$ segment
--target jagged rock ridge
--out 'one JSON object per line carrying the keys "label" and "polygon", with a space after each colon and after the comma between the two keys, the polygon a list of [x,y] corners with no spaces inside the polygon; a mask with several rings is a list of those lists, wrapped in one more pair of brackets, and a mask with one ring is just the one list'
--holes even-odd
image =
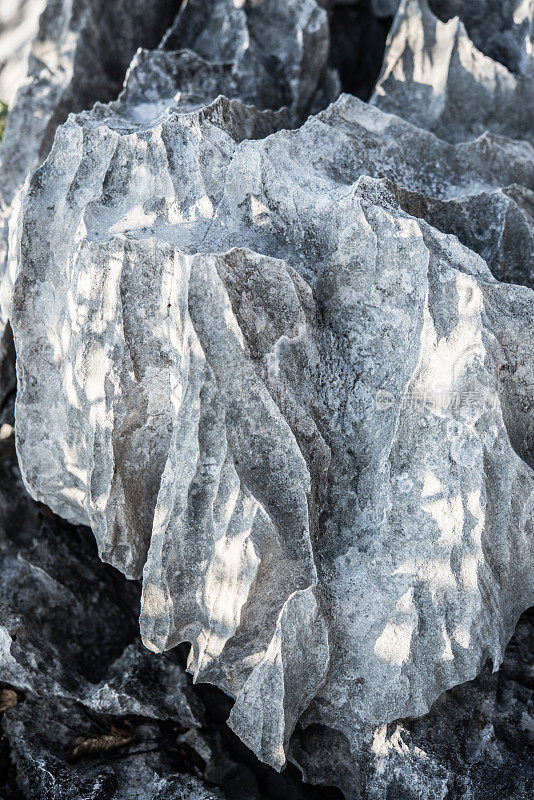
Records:
{"label": "jagged rock ridge", "polygon": [[[526,2],[507,3],[510,21],[517,20],[516,30],[524,34],[515,47],[520,56],[504,60],[517,66],[513,72],[503,63],[495,61],[475,47],[467,33],[461,17],[447,13],[451,18],[443,22],[431,12],[433,7],[454,9],[469,20],[469,3],[429,3],[425,0],[402,0],[391,30],[382,72],[372,101],[385,110],[405,117],[418,126],[428,129],[451,141],[462,141],[487,131],[532,142],[534,107],[532,45],[532,21],[534,14],[532,3]],[[512,4],[516,7],[512,18]],[[466,15],[461,13],[465,7]]]}
{"label": "jagged rock ridge", "polygon": [[[341,739],[354,752],[364,752],[373,733],[397,718],[423,716],[443,691],[476,677],[488,659],[497,667],[520,613],[532,603],[533,385],[531,280],[533,152],[526,137],[531,119],[529,70],[506,77],[505,102],[519,107],[516,115],[502,115],[486,77],[498,85],[505,67],[476,52],[460,22],[440,23],[422,1],[400,3],[372,107],[346,94],[300,126],[307,113],[328,104],[339,87],[328,65],[328,17],[314,2],[210,3],[188,2],[157,49],[136,54],[119,100],[73,116],[57,131],[48,159],[29,177],[12,227],[11,274],[16,276],[12,319],[17,355],[17,448],[28,492],[74,524],[91,524],[103,559],[133,578],[142,576],[141,633],[148,648],[162,650],[191,641],[189,668],[197,679],[216,683],[235,699],[229,724],[262,760],[281,769],[289,752],[315,782],[323,779],[301,742],[320,725],[323,743]],[[466,53],[478,65],[469,80],[482,76],[467,117],[452,100],[468,96],[451,53]],[[449,56],[424,60],[430,76],[406,73],[404,49],[424,55],[429,28]],[[329,775],[347,794],[359,792],[356,765],[352,777]],[[430,105],[415,83],[434,87]]]}

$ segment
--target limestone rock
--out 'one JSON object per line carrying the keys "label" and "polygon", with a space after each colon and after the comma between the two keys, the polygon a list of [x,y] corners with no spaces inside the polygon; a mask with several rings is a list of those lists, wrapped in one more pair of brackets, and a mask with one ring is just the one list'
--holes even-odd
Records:
{"label": "limestone rock", "polygon": [[[101,558],[142,584],[140,628],[144,643],[157,653],[191,642],[188,666],[196,681],[215,683],[234,700],[228,724],[262,761],[280,771],[289,756],[312,782],[336,784],[348,797],[394,795],[413,782],[417,798],[446,795],[455,761],[445,757],[445,740],[463,713],[453,709],[434,748],[432,736],[435,703],[451,708],[443,693],[500,664],[519,616],[534,600],[534,364],[532,268],[533,114],[525,17],[514,11],[525,57],[505,66],[476,49],[459,20],[439,21],[424,1],[406,0],[399,6],[373,106],[344,94],[328,64],[329,17],[313,0],[191,1],[183,5],[157,49],[138,49],[118,98],[70,116],[56,131],[45,159],[28,177],[11,220],[9,287],[15,278],[11,319],[17,356],[16,441],[23,479],[31,496],[74,525],[91,525]],[[61,720],[74,700],[93,712],[184,719],[193,742],[199,718],[171,654],[159,664],[157,695],[137,677],[154,655],[121,645],[98,679],[72,678],[51,635],[28,632],[21,651],[47,655],[53,664],[51,684],[30,664],[6,661],[5,680],[50,696],[53,717]],[[495,45],[492,24],[465,18],[484,53]],[[422,720],[412,748],[404,733],[417,717]],[[473,731],[473,749],[485,748]]]}
{"label": "limestone rock", "polygon": [[[115,733],[100,733],[77,706],[54,698],[37,700],[32,698],[21,703],[4,715],[3,728],[12,745],[12,755],[19,786],[28,800],[72,800],[76,798],[94,798],[98,800],[168,800],[173,797],[182,800],[223,800],[226,796],[214,787],[208,787],[192,774],[169,773],[169,768],[152,744],[159,732],[153,723],[145,723],[134,728],[114,728]],[[76,746],[92,740],[98,748],[99,735],[111,741],[114,735],[117,743],[133,737],[133,743],[129,749],[133,755],[124,758],[124,748],[112,751],[116,761],[109,760],[110,753],[103,750],[93,753],[93,757],[65,758]]]}
{"label": "limestone rock", "polygon": [[365,742],[358,753],[351,753],[347,739],[322,726],[309,726],[295,735],[292,742],[293,756],[311,783],[334,783],[341,787],[348,800],[359,800],[362,796],[374,800],[392,797],[413,800],[465,800],[500,800],[504,797],[514,800],[529,798],[534,790],[531,756],[534,739],[534,687],[530,653],[534,644],[533,611],[522,617],[507,650],[500,671],[493,674],[487,669],[474,681],[455,688],[441,696],[428,714],[419,719],[407,719],[366,731]]}
{"label": "limestone rock", "polygon": [[357,746],[362,726],[425,713],[444,689],[475,677],[488,657],[497,665],[519,614],[532,600],[532,392],[531,291],[495,281],[484,261],[457,241],[402,211],[392,190],[376,174],[445,202],[514,183],[532,184],[531,146],[490,137],[455,146],[346,96],[299,129],[262,138],[265,114],[222,99],[199,111],[159,108],[152,126],[133,120],[128,100],[71,118],[58,132],[49,158],[30,180],[22,203],[13,324],[18,355],[17,442],[25,481],[32,494],[72,521],[92,524],[102,557],[133,577],[143,571],[141,631],[146,644],[157,651],[191,640],[190,669],[198,679],[214,682],[236,698],[229,722],[262,759],[280,768],[297,721],[328,726]]}
{"label": "limestone rock", "polygon": [[[391,30],[382,72],[372,101],[385,111],[399,114],[418,126],[431,130],[441,137],[453,142],[463,141],[488,131],[504,136],[527,139],[532,142],[534,110],[534,74],[531,67],[525,66],[525,74],[511,72],[507,67],[485,55],[475,47],[458,16],[442,23],[431,11],[427,0],[402,0]],[[531,61],[532,44],[530,34],[524,41],[522,64]],[[520,7],[529,9],[532,16],[533,5],[525,1]]]}
{"label": "limestone rock", "polygon": [[37,30],[39,17],[45,5],[45,0],[4,0],[0,9],[0,100],[8,105],[12,104],[16,94],[26,75],[28,58],[32,40]]}
{"label": "limestone rock", "polygon": [[[186,727],[200,727],[202,713],[178,664],[168,659],[155,659],[143,648],[135,644],[137,587],[123,585],[113,571],[98,562],[85,534],[81,530],[62,531],[59,522],[41,511],[24,492],[13,457],[13,437],[0,443],[0,471],[2,478],[0,509],[2,513],[0,561],[0,680],[41,697],[54,696],[78,702],[99,713],[120,716],[136,714],[157,719],[174,719]],[[98,609],[106,607],[105,626]]]}
{"label": "limestone rock", "polygon": [[12,436],[0,439],[0,796],[8,798],[22,793],[29,800],[86,800],[87,796],[101,800],[165,800],[209,800],[242,797],[253,800],[285,796],[300,800],[332,800],[332,794],[303,786],[295,768],[279,775],[254,759],[223,724],[228,712],[228,699],[213,689],[209,696],[189,685],[175,650],[157,657],[140,645],[137,627],[138,587],[98,560],[90,531],[70,526],[30,499],[24,491],[16,463]]}
{"label": "limestone rock", "polygon": [[434,14],[444,22],[457,15],[461,19],[474,45],[487,56],[503,64],[513,73],[532,74],[534,4],[530,0],[429,0],[429,5]]}
{"label": "limestone rock", "polygon": [[[31,690],[17,682],[26,680],[23,668],[13,674],[16,704],[7,709],[0,704],[0,793],[8,798],[17,786],[29,800],[42,800],[44,791],[55,800],[81,800],[86,797],[161,800],[178,797],[190,800],[245,797],[249,800],[263,800],[267,797],[290,797],[296,800],[339,800],[338,794],[300,784],[288,769],[279,776],[246,756],[244,747],[236,756],[236,743],[212,719],[221,699],[209,695],[204,699],[209,720],[201,730],[175,711],[174,724],[156,719],[162,707],[162,687],[167,686],[178,710],[182,683],[177,681],[171,652],[162,659],[129,644],[115,665],[123,665],[130,701],[120,712],[108,703],[105,715],[92,706],[52,694],[45,680],[55,669],[41,647]],[[374,800],[394,793],[429,800],[446,785],[449,799],[500,800],[504,796],[524,800],[533,792],[530,771],[531,721],[534,717],[534,698],[531,666],[534,625],[527,615],[520,622],[498,674],[483,674],[476,681],[443,694],[430,714],[420,720],[404,720],[377,731],[370,730],[357,758],[349,754],[344,738],[316,725],[298,731],[292,740],[292,755],[311,782],[338,784],[349,798],[358,797],[358,775],[365,792]],[[127,588],[120,575],[100,564],[84,532],[70,527],[24,497],[13,459],[11,438],[0,445],[2,536],[1,583],[14,609],[31,625],[39,608],[47,610],[41,638],[51,641],[61,661],[81,663],[84,674],[116,686],[110,661],[122,643],[135,636],[133,615],[135,587]],[[96,591],[101,582],[108,602],[97,601],[83,618],[78,612],[79,599]],[[97,747],[92,757],[68,758],[79,741]],[[78,598],[67,626],[62,595],[68,589]],[[70,669],[72,695],[85,691],[82,670]],[[144,695],[144,717],[135,716],[140,708],[133,703],[132,667],[136,665],[136,696]],[[108,751],[99,748],[98,736],[105,737],[130,743]],[[23,573],[11,571],[18,561],[32,564],[31,580],[17,580]],[[177,721],[187,729],[176,734]],[[102,635],[92,637],[91,626]],[[163,670],[170,669],[166,685]],[[90,647],[80,650],[84,639]]]}
{"label": "limestone rock", "polygon": [[[236,3],[232,0],[209,0],[203,3],[189,2],[184,4],[162,42],[161,48],[168,51],[192,51],[211,64],[227,65],[222,78],[225,83],[224,93],[230,98],[236,97],[259,108],[277,109],[285,105],[290,109],[295,124],[304,119],[322,82],[328,80],[327,69],[329,43],[327,14],[312,0],[264,0],[260,3]],[[199,91],[202,68],[196,67],[192,72]],[[181,60],[185,54],[174,52],[171,58],[179,70]],[[209,89],[203,96],[204,103],[217,96]],[[174,83],[181,90],[183,80],[180,76]],[[160,68],[162,75],[173,69]],[[335,98],[328,96],[326,104]]]}
{"label": "limestone rock", "polygon": [[443,200],[394,187],[398,201],[407,212],[424,219],[439,230],[456,235],[460,241],[483,257],[495,277],[504,282],[521,284],[534,288],[534,204],[532,191],[516,184],[505,188],[482,192],[449,200]]}
{"label": "limestone rock", "polygon": [[[16,206],[17,195],[29,171],[35,168],[48,154],[57,126],[65,121],[69,113],[92,107],[96,100],[109,101],[116,97],[121,87],[125,71],[138,46],[156,47],[176,12],[175,0],[153,0],[149,3],[120,0],[109,3],[104,0],[49,0],[39,20],[38,31],[30,50],[27,75],[11,109],[0,149],[0,336],[2,336],[9,317],[13,277],[7,263],[10,218]],[[5,357],[0,349],[0,360]],[[145,13],[148,5],[150,14]]]}
{"label": "limestone rock", "polygon": [[[278,124],[298,124],[310,110],[320,110],[340,93],[336,74],[327,67],[329,40],[326,13],[312,0],[264,0],[257,6],[239,5],[230,0],[192,0],[181,7],[173,0],[152,0],[148,7],[145,2],[103,2],[99,0],[83,0],[75,6],[65,0],[50,0],[41,18],[38,33],[31,50],[28,77],[9,116],[0,155],[0,335],[9,320],[15,265],[8,263],[9,218],[17,213],[17,195],[26,177],[48,154],[57,127],[72,113],[91,106],[97,101],[112,101],[120,91],[124,74],[136,49],[141,48],[129,82],[130,92],[144,95],[134,113],[139,121],[144,113],[154,113],[153,104],[160,107],[172,99],[202,105],[224,93],[263,108],[289,107]],[[142,48],[159,45],[162,49],[148,60]],[[194,93],[187,92],[193,75]],[[143,86],[135,86],[141,74]]]}

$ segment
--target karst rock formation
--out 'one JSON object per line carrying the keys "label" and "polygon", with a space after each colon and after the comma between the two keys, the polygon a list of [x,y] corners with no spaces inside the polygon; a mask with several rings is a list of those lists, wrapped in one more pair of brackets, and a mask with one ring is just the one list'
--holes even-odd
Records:
{"label": "karst rock formation", "polygon": [[[6,423],[4,508],[4,613],[0,619],[0,680],[29,697],[5,711],[3,724],[17,783],[29,797],[41,799],[34,763],[50,775],[47,798],[182,798],[320,796],[297,780],[335,788],[351,800],[526,800],[534,789],[534,768],[526,755],[534,740],[534,684],[525,662],[533,638],[525,612],[534,604],[534,0],[379,0],[342,3],[311,0],[73,0],[48,0],[28,55],[28,72],[10,110],[0,152],[0,398]],[[68,746],[64,725],[83,708],[87,714],[148,719],[160,731],[173,719],[204,766],[186,780],[164,762],[136,761],[132,772],[64,764],[41,717],[47,714]],[[228,751],[215,743],[176,653],[182,654],[196,685],[212,684],[229,698],[228,726],[261,763],[290,776],[284,790],[228,786]],[[69,607],[76,594],[73,633],[62,646],[67,618],[46,615],[47,604]],[[29,568],[49,576],[31,602]],[[102,562],[97,561],[82,526],[91,527]],[[24,737],[37,749],[29,759]],[[132,621],[140,601],[139,631]]]}

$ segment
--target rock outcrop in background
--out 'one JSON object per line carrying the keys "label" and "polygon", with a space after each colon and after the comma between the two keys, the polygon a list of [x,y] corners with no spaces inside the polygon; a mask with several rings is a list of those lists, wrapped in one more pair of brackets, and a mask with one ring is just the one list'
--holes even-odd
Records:
{"label": "rock outcrop in background", "polygon": [[37,32],[39,17],[45,6],[45,0],[3,0],[0,10],[0,101],[11,106],[16,96],[17,91],[24,81],[28,70],[28,60],[32,41]]}
{"label": "rock outcrop in background", "polygon": [[[527,798],[533,789],[532,746],[534,707],[529,669],[530,617],[517,620],[534,602],[534,391],[532,2],[316,2],[312,0],[196,0],[146,3],[49,2],[31,51],[28,77],[13,104],[0,153],[1,210],[2,402],[5,480],[0,679],[7,684],[3,725],[9,790],[31,797],[334,797],[339,790],[348,798]],[[18,459],[27,497],[12,459],[13,422]],[[103,566],[80,525],[91,527]],[[18,385],[14,399],[12,330]],[[134,630],[140,588],[140,635]]]}

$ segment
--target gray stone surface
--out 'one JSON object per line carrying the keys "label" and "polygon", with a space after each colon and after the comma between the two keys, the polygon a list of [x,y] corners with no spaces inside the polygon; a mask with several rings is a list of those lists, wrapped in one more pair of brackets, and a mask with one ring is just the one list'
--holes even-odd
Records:
{"label": "gray stone surface", "polygon": [[39,16],[45,5],[45,0],[3,0],[0,9],[0,100],[11,106],[18,89],[25,79],[27,70],[27,62],[32,40],[37,30]]}
{"label": "gray stone surface", "polygon": [[[8,263],[9,221],[17,206],[17,196],[29,171],[35,168],[46,156],[49,151],[57,126],[65,121],[69,113],[90,107],[98,100],[108,101],[117,96],[130,61],[138,46],[156,46],[176,14],[176,0],[151,0],[147,3],[127,0],[49,0],[39,20],[38,31],[29,51],[27,75],[13,103],[0,148],[0,338],[0,360],[4,360],[9,338],[3,335],[9,317],[14,267]],[[9,65],[20,63],[14,53],[14,59],[9,61]]]}
{"label": "gray stone surface", "polygon": [[[488,130],[499,135],[526,139],[532,142],[534,109],[534,74],[532,66],[531,22],[534,7],[531,2],[516,3],[516,19],[524,13],[524,24],[515,27],[523,33],[523,40],[514,44],[518,54],[514,62],[518,72],[512,72],[502,63],[493,60],[474,46],[459,16],[443,22],[434,15],[430,7],[439,6],[437,2],[430,4],[425,0],[402,0],[391,30],[383,67],[372,101],[385,111],[395,113],[449,141],[464,141]],[[477,29],[479,43],[491,41],[487,24]],[[447,8],[459,7],[460,14],[472,4],[441,3]],[[525,24],[529,31],[529,36],[524,35]]]}
{"label": "gray stone surface", "polygon": [[[66,759],[65,754],[72,750],[76,742],[110,734],[95,731],[94,720],[88,719],[79,707],[54,699],[26,699],[4,715],[3,728],[12,745],[12,758],[20,787],[28,800],[65,800],[75,798],[89,798],[93,800],[189,800],[215,800],[226,797],[214,787],[210,788],[195,776],[177,773],[170,774],[169,765],[164,763],[153,743],[159,732],[152,722],[138,724],[133,731],[134,740],[129,747],[130,757],[119,751],[114,751],[115,761],[109,759],[110,753],[93,754],[93,758]],[[117,737],[122,733],[122,728],[115,727]],[[167,776],[159,774],[166,766]]]}
{"label": "gray stone surface", "polygon": [[[176,720],[186,727],[200,727],[202,712],[180,667],[167,657],[155,659],[135,641],[138,586],[123,583],[113,571],[98,562],[85,534],[79,531],[64,532],[50,513],[46,514],[25,493],[14,462],[13,440],[0,440],[0,453],[3,484],[0,492],[1,526],[0,577],[0,680],[42,697],[52,696],[75,701],[100,714],[133,715]],[[105,625],[100,611],[104,607]]]}
{"label": "gray stone surface", "polygon": [[532,611],[520,620],[499,672],[492,675],[488,667],[476,680],[446,692],[434,705],[429,714],[419,719],[401,720],[366,732],[365,743],[358,753],[351,753],[345,738],[319,726],[313,726],[297,733],[292,741],[293,755],[310,781],[327,783],[332,780],[342,787],[348,800],[391,800],[504,800],[524,800],[534,793],[534,771],[532,767],[532,753],[534,745],[534,688],[532,663],[533,621]]}
{"label": "gray stone surface", "polygon": [[[127,1],[109,3],[105,0],[49,0],[30,52],[27,78],[10,113],[0,151],[0,332],[0,361],[9,347],[9,332],[3,333],[8,320],[16,265],[8,260],[9,222],[18,213],[17,196],[28,173],[47,156],[57,127],[72,113],[91,106],[97,101],[111,101],[119,94],[126,69],[137,48],[141,48],[129,83],[131,92],[144,95],[135,112],[137,118],[155,113],[152,105],[166,105],[177,92],[185,103],[202,104],[222,93],[238,96],[256,106],[276,109],[287,104],[284,125],[296,124],[311,110],[320,110],[340,92],[336,74],[327,67],[329,39],[326,13],[312,0],[263,0],[259,6],[250,8],[230,0],[185,3],[177,15],[180,4],[175,0]],[[181,52],[153,53],[149,61],[142,49],[160,44],[163,51],[175,48]],[[143,85],[136,86],[136,75]]]}
{"label": "gray stone surface", "polygon": [[[293,124],[298,124],[313,107],[314,98],[323,81],[329,81],[327,65],[329,48],[328,21],[327,15],[314,0],[264,0],[260,3],[244,3],[231,0],[209,0],[203,3],[188,2],[184,4],[160,45],[163,50],[174,51],[169,59],[178,70],[185,55],[175,51],[190,50],[211,64],[227,65],[222,79],[225,93],[228,98],[236,97],[259,108],[276,109],[286,105],[290,111]],[[197,93],[204,102],[217,96],[211,87],[205,89],[202,82],[202,68],[197,67],[191,70]],[[183,79],[177,76],[172,67],[154,62],[160,75],[171,74],[173,78],[174,92],[182,87]],[[156,85],[152,90],[161,98],[161,87]],[[328,96],[325,104],[335,97]],[[154,61],[151,54],[147,60]]]}
{"label": "gray stone surface", "polygon": [[[259,139],[271,117],[223,98],[198,111],[158,108],[153,125],[136,121],[128,90],[117,104],[74,117],[58,133],[50,157],[29,182],[23,203],[13,324],[18,355],[17,438],[24,479],[31,493],[70,521],[92,524],[102,557],[131,576],[143,575],[141,630],[146,645],[158,651],[192,640],[190,667],[196,678],[213,681],[237,699],[229,723],[261,758],[279,768],[299,717],[340,730],[356,747],[361,724],[424,714],[443,690],[474,677],[489,656],[497,665],[520,612],[532,601],[531,470],[532,344],[522,336],[532,313],[530,289],[497,283],[483,260],[456,241],[403,213],[386,184],[364,176],[377,173],[443,201],[531,178],[531,147],[488,137],[455,147],[347,96],[297,130]],[[73,193],[76,175],[84,175],[83,187]]]}
{"label": "gray stone surface", "polygon": [[[205,725],[200,728],[181,712],[183,681],[176,681],[177,663],[169,653],[158,666],[149,652],[141,662],[141,651],[127,642],[135,638],[135,588],[121,581],[121,576],[98,562],[87,532],[69,526],[26,497],[13,460],[12,436],[0,445],[2,533],[1,586],[19,620],[16,633],[22,646],[27,640],[27,628],[42,628],[32,676],[5,634],[7,617],[2,610],[1,677],[8,676],[3,667],[8,651],[19,659],[19,673],[10,672],[16,692],[16,705],[2,713],[2,687],[0,683],[0,796],[17,798],[16,785],[28,800],[80,800],[84,799],[189,800],[290,797],[295,800],[339,800],[339,795],[300,784],[287,770],[279,776],[245,758],[213,714],[222,699],[202,695],[203,713],[190,688],[186,693]],[[533,615],[522,617],[498,673],[492,675],[488,669],[474,681],[443,694],[428,715],[419,720],[403,720],[368,732],[357,757],[349,754],[345,738],[317,725],[298,730],[292,740],[292,755],[311,782],[340,784],[348,798],[433,798],[493,800],[530,798],[533,786],[531,756],[534,713],[534,687],[532,671]],[[88,706],[86,688],[89,677],[100,686],[113,683],[114,664],[129,662],[128,676],[137,663],[135,695],[129,677],[128,701],[119,712],[108,705],[106,714]],[[73,748],[99,737],[126,737],[126,745],[109,750],[101,749],[72,759]],[[158,719],[166,669],[176,708],[175,722]],[[69,667],[71,697],[79,693],[83,703],[70,700],[62,688],[56,696],[51,689],[52,679],[58,680],[58,659]],[[135,699],[143,695],[145,716],[139,716]],[[53,642],[57,659],[51,659],[43,641]],[[67,620],[64,593],[69,592],[72,612]],[[104,591],[107,602],[98,602],[98,593]],[[78,610],[92,602],[92,612]],[[115,656],[126,643],[123,658]]]}
{"label": "gray stone surface", "polygon": [[534,208],[532,191],[517,184],[503,188],[452,199],[443,200],[394,187],[397,198],[404,210],[415,216],[423,218],[439,230],[456,235],[461,242],[482,256],[490,268],[493,275],[501,281],[534,287]]}
{"label": "gray stone surface", "polygon": [[534,7],[532,0],[429,0],[430,7],[435,15],[445,22],[457,15],[461,19],[474,45],[486,55],[508,67],[512,72],[532,75],[533,62],[532,58]]}
{"label": "gray stone surface", "polygon": [[30,499],[23,489],[15,458],[13,435],[0,439],[0,796],[8,800],[112,800],[212,800],[216,798],[256,800],[284,796],[299,800],[336,800],[339,795],[303,786],[295,768],[279,775],[254,759],[224,725],[229,703],[221,693],[206,694],[192,686],[181,665],[177,650],[156,657],[140,645],[137,626],[139,585],[126,581],[117,571],[99,562],[90,530],[72,527]]}
{"label": "gray stone surface", "polygon": [[[532,265],[533,118],[527,4],[482,22],[475,8],[457,7],[479,51],[459,20],[439,21],[423,0],[400,3],[372,106],[339,91],[327,14],[311,0],[244,2],[189,0],[157,47],[136,52],[119,98],[73,115],[57,129],[48,157],[27,179],[11,227],[6,309],[15,279],[11,321],[17,355],[16,439],[23,480],[31,496],[74,525],[91,525],[101,557],[133,580],[142,579],[140,633],[149,651],[172,651],[157,667],[157,691],[147,692],[142,670],[157,657],[124,641],[97,680],[72,671],[50,632],[23,632],[24,647],[6,647],[4,680],[44,698],[58,726],[74,701],[97,715],[142,715],[158,726],[180,719],[197,755],[207,747],[186,680],[171,658],[178,643],[192,643],[187,666],[196,681],[213,683],[234,699],[228,724],[262,761],[280,771],[289,756],[312,782],[337,785],[349,798],[442,797],[478,797],[470,765],[484,764],[483,791],[489,791],[499,758],[511,774],[532,698],[511,682],[508,698],[481,729],[466,719],[500,691],[487,669],[498,669],[519,616],[533,602],[534,368]],[[32,712],[18,706],[6,713],[9,737],[25,736]],[[54,666],[46,675],[22,654],[42,652]],[[467,747],[451,753],[447,741],[468,725]],[[515,45],[499,62],[491,59],[509,33]],[[517,799],[529,797],[528,767],[515,788]],[[22,95],[10,136],[31,107]],[[140,781],[149,786],[148,768],[173,773],[141,762]],[[446,19],[453,5],[432,3],[433,10]],[[476,689],[449,690],[477,679]],[[8,636],[15,625],[6,611]]]}

